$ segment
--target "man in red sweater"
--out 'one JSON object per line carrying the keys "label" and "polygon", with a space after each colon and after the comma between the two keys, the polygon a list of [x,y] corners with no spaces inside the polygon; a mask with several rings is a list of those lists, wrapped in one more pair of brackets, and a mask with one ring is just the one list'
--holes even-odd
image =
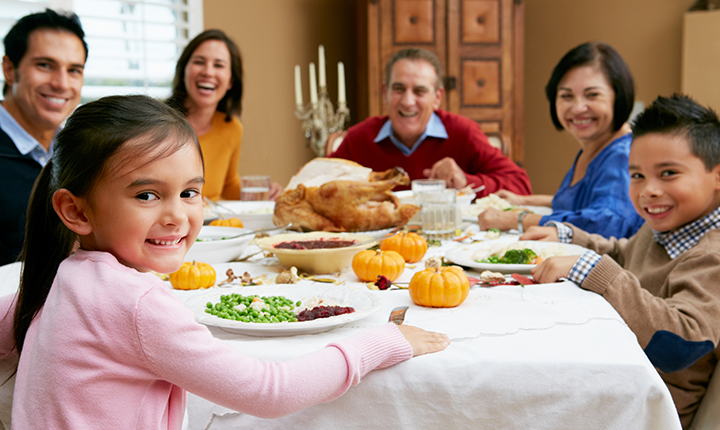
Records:
{"label": "man in red sweater", "polygon": [[461,189],[468,185],[474,188],[484,185],[484,189],[478,193],[478,198],[504,188],[520,195],[531,194],[530,180],[526,172],[489,143],[487,137],[480,129],[477,123],[465,117],[438,109],[444,96],[442,81],[442,67],[436,55],[429,51],[414,48],[400,51],[390,60],[386,68],[383,92],[388,116],[370,118],[350,128],[341,145],[331,156],[351,160],[377,171],[382,171],[399,166],[406,170],[411,179],[437,178],[445,180],[449,188]]}

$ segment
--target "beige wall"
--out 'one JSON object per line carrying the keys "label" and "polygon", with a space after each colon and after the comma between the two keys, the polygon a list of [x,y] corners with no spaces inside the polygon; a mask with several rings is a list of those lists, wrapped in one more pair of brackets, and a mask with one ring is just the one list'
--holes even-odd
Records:
{"label": "beige wall", "polygon": [[298,168],[315,156],[306,146],[306,141],[298,119],[294,115],[295,108],[293,70],[296,63],[302,66],[304,101],[309,102],[308,64],[312,61],[318,64],[318,44],[325,44],[328,88],[332,99],[337,101],[337,61],[343,61],[347,67],[348,96],[351,106],[356,97],[352,83],[356,80],[353,68],[355,55],[353,15],[355,5],[350,1],[325,0],[204,0],[204,28],[221,28],[239,45],[244,61],[244,89],[242,121],[244,128],[240,167],[241,174],[270,174],[273,180],[285,185]]}
{"label": "beige wall", "polygon": [[556,131],[551,122],[548,103],[544,95],[544,87],[556,63],[570,48],[591,40],[601,40],[615,47],[629,65],[635,79],[636,99],[648,104],[658,96],[680,91],[682,28],[684,12],[693,4],[693,0],[526,0],[525,106],[525,123],[526,129],[525,166],[531,178],[534,192],[551,194],[555,192],[567,170],[571,165],[579,148],[576,142],[568,133]]}
{"label": "beige wall", "polygon": [[[348,71],[348,99],[352,115],[356,114],[357,98],[353,84],[358,78],[355,73],[355,4],[349,0],[204,0],[205,28],[222,28],[239,44],[245,63],[245,91],[242,120],[245,127],[240,168],[243,174],[267,173],[284,185],[297,169],[314,156],[306,146],[299,122],[294,116],[293,65],[302,64],[305,101],[308,101],[307,66],[310,61],[317,61],[317,44],[325,44],[328,65],[328,81],[331,97],[336,100],[335,63],[343,60]],[[647,104],[657,96],[680,91],[680,69],[683,14],[695,0],[525,0],[526,15],[525,96],[526,153],[524,165],[529,172],[535,193],[554,193],[578,150],[577,144],[568,134],[553,129],[544,95],[544,86],[555,64],[568,49],[590,40],[601,40],[614,46],[627,61],[635,76],[637,99]]]}

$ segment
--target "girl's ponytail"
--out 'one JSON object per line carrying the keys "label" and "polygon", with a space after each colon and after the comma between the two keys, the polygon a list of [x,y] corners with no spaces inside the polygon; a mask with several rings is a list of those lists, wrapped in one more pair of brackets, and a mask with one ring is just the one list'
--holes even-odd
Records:
{"label": "girl's ponytail", "polygon": [[22,273],[14,320],[15,345],[19,354],[21,352],[28,327],[45,302],[59,265],[72,251],[76,238],[74,234],[66,228],[55,212],[52,205],[53,192],[52,187],[53,163],[52,158],[42,170],[34,185],[28,207],[25,231],[25,240],[21,254],[22,268]]}

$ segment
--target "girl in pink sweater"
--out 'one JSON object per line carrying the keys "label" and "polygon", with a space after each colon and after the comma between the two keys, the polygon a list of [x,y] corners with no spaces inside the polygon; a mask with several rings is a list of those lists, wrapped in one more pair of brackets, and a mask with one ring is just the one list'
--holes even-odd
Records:
{"label": "girl in pink sweater", "polygon": [[242,354],[214,338],[205,327],[195,322],[194,315],[150,270],[167,273],[177,270],[203,224],[202,198],[203,172],[202,154],[192,129],[173,109],[144,96],[107,97],[78,108],[57,137],[52,158],[39,177],[29,206],[26,239],[22,257],[24,264],[19,295],[0,298],[0,358],[19,353],[12,417],[14,429],[181,429],[187,390],[224,406],[261,417],[276,417],[338,397],[371,369],[390,366],[416,355],[443,350],[449,342],[446,336],[410,327],[390,324],[355,335],[309,355],[279,363],[264,363]]}

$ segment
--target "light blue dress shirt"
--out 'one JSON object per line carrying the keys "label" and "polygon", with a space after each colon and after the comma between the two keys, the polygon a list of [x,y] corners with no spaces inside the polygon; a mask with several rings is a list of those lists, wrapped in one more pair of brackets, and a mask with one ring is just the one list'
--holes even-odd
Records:
{"label": "light blue dress shirt", "polygon": [[9,137],[13,141],[19,152],[23,155],[28,154],[42,166],[45,166],[52,154],[52,142],[48,151],[18,123],[7,111],[0,103],[0,127]]}
{"label": "light blue dress shirt", "polygon": [[427,137],[433,137],[447,139],[448,135],[445,127],[437,114],[433,112],[429,120],[424,132],[414,144],[412,148],[408,148],[394,136],[390,118],[384,123],[373,142],[377,143],[389,137],[392,143],[406,156],[411,155]]}

